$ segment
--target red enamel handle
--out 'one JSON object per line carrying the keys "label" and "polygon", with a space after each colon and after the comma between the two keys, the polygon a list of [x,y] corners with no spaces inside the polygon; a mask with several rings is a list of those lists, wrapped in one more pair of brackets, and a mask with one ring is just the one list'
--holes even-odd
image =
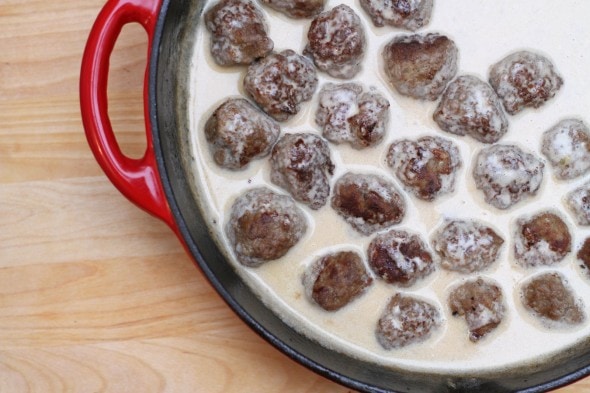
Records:
{"label": "red enamel handle", "polygon": [[110,58],[116,41],[124,25],[128,23],[136,22],[142,25],[148,34],[148,65],[161,0],[109,0],[99,14],[91,30],[86,46],[82,61],[80,83],[80,100],[82,117],[87,139],[96,159],[112,183],[130,200],[143,209],[166,222],[172,229],[177,230],[160,181],[150,132],[148,85],[148,66],[144,77],[144,113],[147,141],[147,147],[143,157],[136,159],[124,156],[117,142],[108,115],[107,84]]}

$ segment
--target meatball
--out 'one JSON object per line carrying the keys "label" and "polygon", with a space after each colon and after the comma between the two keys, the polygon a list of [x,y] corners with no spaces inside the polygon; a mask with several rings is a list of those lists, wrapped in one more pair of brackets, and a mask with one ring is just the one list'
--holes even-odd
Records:
{"label": "meatball", "polygon": [[311,18],[320,13],[323,9],[325,4],[325,0],[261,0],[261,2],[269,7],[286,15],[292,18],[298,19],[307,18]]}
{"label": "meatball", "polygon": [[243,168],[248,165],[251,161],[268,155],[279,136],[280,128],[278,124],[245,99],[234,98],[227,100],[217,108],[205,124],[205,135],[214,159],[219,166],[234,170]]}
{"label": "meatball", "polygon": [[[583,263],[582,267],[586,269],[590,269],[590,237],[586,238],[582,246],[579,250],[576,256],[578,260],[579,260]],[[590,274],[590,272],[587,273]]]}
{"label": "meatball", "polygon": [[529,51],[520,51],[509,55],[491,67],[490,72],[490,83],[502,101],[505,109],[509,114],[513,115],[528,107],[537,108],[553,97],[562,86],[563,80],[555,70],[550,60],[543,56]]}
{"label": "meatball", "polygon": [[485,269],[494,263],[497,259],[501,247],[504,241],[492,228],[477,221],[452,220],[436,233],[433,242],[433,248],[437,252],[441,259],[441,266],[446,269],[463,273],[471,273]]}
{"label": "meatball", "polygon": [[542,182],[543,176],[544,163],[532,154],[525,152],[515,145],[503,145],[497,144],[483,149],[478,153],[473,170],[473,175],[477,189],[482,190],[486,202],[499,209],[507,209],[520,201],[536,194]]}
{"label": "meatball", "polygon": [[590,182],[588,182],[567,194],[565,201],[566,205],[574,216],[576,222],[580,225],[586,226],[590,225]]}
{"label": "meatball", "polygon": [[434,114],[433,118],[443,131],[462,136],[466,134],[483,143],[496,143],[508,130],[508,121],[504,112],[499,98],[490,86],[475,76],[460,76],[448,85]]}
{"label": "meatball", "polygon": [[373,280],[369,275],[362,261],[362,257],[355,252],[349,251],[343,251],[330,254],[322,257],[316,261],[308,268],[303,277],[303,283],[307,297],[312,301],[327,311],[335,311],[347,305],[353,300],[363,294],[367,288],[371,285]]}
{"label": "meatball", "polygon": [[221,66],[246,65],[257,59],[265,56],[273,50],[274,42],[269,38],[266,22],[262,13],[252,0],[221,0],[205,13],[204,19],[206,27],[211,34],[210,50],[214,61]]}
{"label": "meatball", "polygon": [[235,200],[231,208],[229,220],[226,227],[226,233],[239,262],[247,266],[256,267],[268,261],[278,259],[287,253],[303,236],[307,229],[307,222],[304,214],[291,197],[277,194],[266,188],[262,187],[249,190]]}
{"label": "meatball", "polygon": [[415,31],[428,24],[431,17],[433,6],[433,0],[360,0],[360,5],[369,16],[375,26],[380,27],[387,25],[412,31]]}
{"label": "meatball", "polygon": [[347,5],[342,4],[322,13],[312,21],[307,35],[309,43],[303,52],[312,59],[319,70],[323,71],[336,78],[350,79],[361,70],[361,62],[364,56],[366,48],[365,32],[358,15]]}
{"label": "meatball", "polygon": [[457,170],[462,166],[458,148],[451,141],[438,137],[421,137],[417,141],[405,140],[397,141],[390,146],[387,156],[387,162],[397,177],[403,184],[406,189],[418,198],[427,201],[432,201],[439,196],[453,192]]}
{"label": "meatball", "polygon": [[559,216],[551,212],[544,212],[527,219],[519,219],[517,222],[517,231],[515,237],[514,251],[517,262],[523,266],[528,267],[532,267],[540,265],[552,265],[561,261],[571,250],[571,245],[572,239],[567,225]]}
{"label": "meatball", "polygon": [[471,342],[476,342],[496,328],[502,321],[504,314],[504,310],[503,295],[500,287],[494,282],[480,278],[468,281],[453,289],[449,297],[449,306],[453,316],[461,316],[465,318],[469,332],[469,338]]}
{"label": "meatball", "polygon": [[330,141],[336,143],[349,143],[354,149],[360,149],[376,145],[382,141],[385,134],[389,115],[389,109],[390,105],[387,99],[377,92],[371,91],[363,93],[361,84],[349,83],[337,85],[329,83],[321,89],[319,96],[319,104],[315,119],[316,123],[322,128],[323,136]]}
{"label": "meatball", "polygon": [[582,323],[585,318],[582,302],[574,297],[574,293],[567,283],[564,277],[559,272],[546,272],[536,276],[523,285],[521,289],[521,298],[524,305],[533,315],[550,327],[557,327],[561,325],[576,325]]}
{"label": "meatball", "polygon": [[405,347],[411,344],[426,340],[441,324],[441,316],[437,307],[425,301],[409,295],[404,295],[398,293],[391,298],[377,323],[376,332],[376,337],[379,343],[383,348],[388,350]]}
{"label": "meatball", "polygon": [[364,235],[369,235],[375,232],[401,222],[405,213],[405,203],[402,196],[393,183],[382,177],[376,175],[347,173],[336,182],[331,203],[332,207],[356,230]]}
{"label": "meatball", "polygon": [[318,209],[326,204],[330,191],[328,176],[333,174],[334,166],[331,160],[329,148],[327,142],[317,135],[303,133],[299,134],[287,134],[280,138],[273,148],[270,159],[271,167],[271,182],[289,191],[296,200],[307,205],[312,209]]}
{"label": "meatball", "polygon": [[590,130],[582,121],[573,119],[567,119],[562,121],[543,134],[542,145],[542,152],[547,158],[554,169],[556,177],[563,180],[572,179],[580,176],[586,173],[590,170]]}
{"label": "meatball", "polygon": [[301,103],[310,100],[317,86],[318,80],[315,68],[310,60],[290,50],[286,50],[280,53],[274,53],[250,65],[243,82],[244,88],[247,93],[265,112],[278,121],[285,121],[299,112]]}
{"label": "meatball", "polygon": [[437,34],[417,35],[397,36],[385,46],[383,53],[385,72],[392,86],[402,95],[418,99],[434,101],[442,94],[448,82],[455,77],[458,69],[458,50],[454,42],[445,36]]}
{"label": "meatball", "polygon": [[403,287],[409,287],[416,283],[419,279],[424,278],[435,270],[434,262],[431,254],[427,249],[425,244],[418,235],[399,230],[391,230],[385,233],[377,235],[370,243],[368,249],[368,255],[369,265],[376,275],[388,283],[397,285]]}

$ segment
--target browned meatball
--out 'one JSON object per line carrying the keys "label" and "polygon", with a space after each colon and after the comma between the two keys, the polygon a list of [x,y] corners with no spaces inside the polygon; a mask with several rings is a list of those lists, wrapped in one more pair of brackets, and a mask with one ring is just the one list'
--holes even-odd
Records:
{"label": "browned meatball", "polygon": [[447,84],[457,74],[457,67],[458,50],[454,42],[447,37],[437,34],[417,35],[397,36],[385,46],[383,53],[385,72],[391,84],[400,94],[418,99],[429,100],[436,100],[443,92]]}
{"label": "browned meatball", "polygon": [[590,237],[586,238],[583,244],[579,250],[576,256],[578,260],[579,260],[583,263],[582,267],[586,269],[587,269],[587,274],[589,274],[590,275],[590,262]]}
{"label": "browned meatball", "polygon": [[264,187],[249,190],[236,199],[232,206],[229,220],[226,227],[226,232],[238,261],[244,265],[254,267],[258,266],[268,261],[278,259],[287,253],[303,236],[307,229],[307,222],[304,214],[291,197],[277,194]]}
{"label": "browned meatball", "polygon": [[557,74],[550,60],[541,55],[527,51],[520,51],[509,55],[491,67],[490,72],[490,83],[501,99],[507,112],[513,115],[528,107],[537,108],[553,97],[561,87],[563,83],[561,76]]}
{"label": "browned meatball", "polygon": [[261,0],[262,3],[292,18],[298,19],[305,18],[310,18],[315,16],[323,10],[325,4],[325,0]]}
{"label": "browned meatball", "polygon": [[570,325],[574,325],[582,323],[585,318],[582,303],[579,299],[575,299],[573,290],[568,286],[564,277],[559,272],[546,272],[536,276],[523,285],[521,289],[521,298],[524,305],[532,314],[550,327],[556,327],[563,324]]}
{"label": "browned meatball", "polygon": [[323,256],[309,267],[303,277],[303,282],[308,298],[327,311],[335,311],[347,305],[353,300],[363,294],[367,288],[371,285],[373,280],[369,275],[362,261],[362,257],[355,252],[349,251],[342,251]]}
{"label": "browned meatball", "polygon": [[391,230],[385,233],[377,235],[370,243],[368,249],[368,258],[370,267],[378,277],[382,278],[385,282],[403,287],[408,287],[413,285],[420,279],[427,276],[435,270],[435,267],[432,256],[419,236],[414,234],[399,230]]}
{"label": "browned meatball", "polygon": [[214,159],[219,166],[230,169],[240,169],[248,165],[251,161],[268,155],[279,136],[280,128],[278,124],[245,99],[234,98],[227,100],[217,108],[205,124],[205,135]]}
{"label": "browned meatball", "polygon": [[397,141],[390,146],[387,156],[387,163],[407,190],[422,200],[431,201],[441,195],[453,192],[457,170],[462,166],[458,148],[451,141],[436,137],[421,137],[417,141],[405,140]]}
{"label": "browned meatball", "polygon": [[336,182],[331,203],[333,208],[356,230],[365,235],[369,235],[377,231],[401,222],[405,213],[405,203],[403,197],[392,182],[380,176],[368,174],[347,173]]}
{"label": "browned meatball", "polygon": [[211,53],[216,63],[222,66],[242,65],[249,64],[256,59],[264,57],[273,50],[274,43],[268,36],[266,23],[263,14],[251,0],[221,0],[204,14],[206,28],[211,32]]}
{"label": "browned meatball", "polygon": [[572,239],[567,225],[559,216],[551,212],[544,212],[527,219],[519,219],[517,222],[517,230],[515,238],[515,255],[516,259],[522,266],[529,267],[541,265],[551,265],[560,262],[571,250],[571,245]]}
{"label": "browned meatball", "polygon": [[265,112],[278,121],[285,121],[299,112],[301,103],[310,100],[317,86],[318,81],[315,68],[309,59],[299,55],[291,50],[286,50],[280,53],[274,53],[260,60],[253,63],[249,66],[243,82],[244,88],[247,93]]}
{"label": "browned meatball", "polygon": [[441,258],[441,266],[446,269],[463,273],[471,273],[485,269],[494,263],[497,259],[501,247],[504,241],[492,228],[477,221],[452,220],[436,233],[433,242],[433,248],[438,253]]}
{"label": "browned meatball", "polygon": [[587,173],[590,169],[590,131],[582,121],[574,119],[566,119],[561,121],[543,134],[542,145],[542,152],[547,158],[553,167],[557,178],[564,180],[576,178]]}
{"label": "browned meatball", "polygon": [[349,143],[353,148],[360,149],[376,145],[382,141],[385,134],[389,115],[389,109],[390,105],[387,99],[375,91],[364,92],[361,85],[354,83],[348,83],[337,85],[329,83],[322,88],[319,97],[319,104],[315,119],[316,123],[321,127],[325,138],[334,143]]}
{"label": "browned meatball", "polygon": [[461,316],[465,318],[469,332],[469,338],[472,342],[476,342],[493,330],[501,323],[504,313],[503,295],[500,287],[492,281],[486,280],[480,277],[475,280],[468,281],[452,290],[449,297],[449,306],[453,316]]}
{"label": "browned meatball", "polygon": [[333,174],[334,166],[331,160],[329,148],[327,142],[317,135],[302,133],[300,134],[287,134],[280,138],[273,148],[271,155],[271,181],[290,192],[296,200],[305,204],[314,209],[318,209],[325,205],[329,196],[330,188],[328,176]]}
{"label": "browned meatball", "polygon": [[312,59],[319,70],[323,71],[336,78],[350,79],[359,72],[366,48],[366,42],[365,33],[359,17],[349,6],[342,4],[328,11],[323,12],[312,21],[307,37],[309,42],[304,53]]}
{"label": "browned meatball", "polygon": [[576,221],[580,225],[586,226],[590,225],[590,182],[587,182],[566,195],[566,205],[573,215]]}
{"label": "browned meatball", "polygon": [[387,350],[405,347],[405,346],[426,340],[441,324],[441,318],[440,313],[437,307],[425,301],[421,300],[409,295],[403,295],[398,293],[391,298],[380,318],[377,324],[376,333],[376,337],[380,345]]}
{"label": "browned meatball", "polygon": [[414,31],[424,26],[429,23],[431,17],[433,6],[433,0],[360,0],[360,5],[370,17],[376,27],[380,27],[387,25]]}
{"label": "browned meatball", "polygon": [[508,121],[504,112],[499,98],[490,86],[475,76],[460,76],[448,85],[436,110],[433,117],[442,130],[457,135],[468,135],[483,143],[495,143],[508,131]]}
{"label": "browned meatball", "polygon": [[473,175],[477,189],[482,190],[486,202],[499,209],[507,209],[525,198],[535,195],[542,183],[544,166],[543,162],[532,154],[525,152],[515,145],[494,145],[483,149],[476,156]]}

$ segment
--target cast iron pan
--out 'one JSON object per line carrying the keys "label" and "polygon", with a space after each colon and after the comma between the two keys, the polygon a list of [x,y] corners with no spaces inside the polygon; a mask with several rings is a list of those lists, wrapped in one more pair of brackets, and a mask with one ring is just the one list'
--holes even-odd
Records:
{"label": "cast iron pan", "polygon": [[[271,344],[293,359],[314,371],[343,385],[364,392],[495,392],[513,391],[538,392],[554,389],[590,374],[590,353],[588,342],[542,363],[522,368],[508,369],[491,374],[452,375],[420,373],[374,365],[328,349],[293,330],[267,308],[242,281],[221,253],[209,232],[198,207],[198,192],[190,182],[186,152],[188,133],[186,100],[190,87],[187,82],[189,62],[193,45],[192,38],[205,1],[190,0],[109,0],[97,18],[88,40],[82,63],[80,86],[82,118],[90,146],[97,160],[113,184],[135,204],[167,223],[177,235],[216,290],[243,321]],[[118,147],[107,113],[107,81],[110,55],[123,25],[134,22],[141,24],[148,33],[148,65],[145,78],[144,94],[147,146],[144,156],[138,160],[126,157]]]}

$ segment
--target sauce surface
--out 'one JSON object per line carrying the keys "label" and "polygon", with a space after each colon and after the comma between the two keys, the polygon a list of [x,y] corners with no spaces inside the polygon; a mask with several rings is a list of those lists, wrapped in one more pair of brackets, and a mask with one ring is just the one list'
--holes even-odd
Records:
{"label": "sauce surface", "polygon": [[[355,150],[345,145],[330,144],[335,171],[331,184],[347,172],[381,174],[403,188],[386,164],[387,149],[394,140],[432,135],[450,139],[458,146],[463,164],[458,173],[454,193],[426,203],[405,192],[407,211],[402,223],[391,227],[419,233],[430,244],[433,235],[447,219],[477,219],[491,226],[506,241],[495,264],[479,274],[463,274],[438,268],[434,273],[411,288],[396,288],[377,279],[365,294],[339,311],[330,313],[310,303],[305,296],[301,278],[306,267],[320,256],[334,250],[355,250],[364,255],[373,236],[362,236],[351,228],[328,204],[316,212],[301,205],[309,221],[307,234],[285,257],[256,268],[243,267],[230,255],[229,262],[270,308],[291,325],[328,347],[385,365],[440,372],[491,370],[528,362],[570,346],[590,335],[590,281],[574,256],[590,231],[587,227],[579,227],[564,205],[565,195],[587,181],[590,175],[567,181],[557,179],[552,168],[541,153],[541,135],[560,120],[571,117],[590,122],[590,22],[590,2],[584,0],[544,1],[536,0],[439,0],[435,5],[431,22],[418,33],[438,32],[452,38],[459,48],[459,75],[471,74],[487,81],[489,66],[516,50],[527,49],[548,56],[564,79],[564,85],[555,97],[539,109],[527,109],[515,116],[509,116],[509,130],[499,143],[517,145],[545,161],[543,184],[536,196],[505,210],[499,210],[485,203],[481,192],[477,190],[471,173],[475,156],[485,145],[468,137],[460,137],[442,132],[431,118],[438,102],[424,102],[401,96],[390,87],[382,67],[381,50],[395,35],[411,33],[389,27],[376,28],[356,2],[329,0],[326,10],[345,2],[357,12],[365,28],[368,44],[362,70],[352,81],[382,93],[391,103],[388,129],[383,142],[372,148]],[[207,118],[226,98],[244,96],[242,85],[246,67],[219,68],[209,54],[209,36],[201,22],[196,40],[191,74],[192,92],[189,103],[194,176],[197,185],[202,191],[203,209],[221,247],[229,248],[224,229],[231,204],[244,190],[263,185],[283,194],[287,193],[271,183],[268,158],[252,162],[246,170],[234,172],[219,168],[212,160],[203,131]],[[557,267],[526,269],[515,264],[513,234],[517,219],[550,209],[559,211],[569,227],[573,240],[573,251]],[[438,306],[444,316],[442,326],[426,341],[397,350],[384,350],[378,343],[374,333],[376,323],[389,299],[398,291],[418,296]],[[548,329],[525,311],[519,298],[520,285],[534,275],[547,270],[558,270],[565,276],[578,298],[585,299],[586,324],[572,328]],[[470,342],[464,319],[452,317],[447,302],[449,290],[466,280],[482,275],[501,284],[507,313],[499,327],[477,343]],[[275,44],[275,52],[290,48],[302,54],[310,20],[293,20],[275,11],[261,6],[269,24],[269,34]],[[318,104],[318,93],[325,83],[345,83],[319,71],[319,85],[313,99],[303,104],[300,114],[281,124],[282,133],[308,132],[321,133],[314,120]]]}

